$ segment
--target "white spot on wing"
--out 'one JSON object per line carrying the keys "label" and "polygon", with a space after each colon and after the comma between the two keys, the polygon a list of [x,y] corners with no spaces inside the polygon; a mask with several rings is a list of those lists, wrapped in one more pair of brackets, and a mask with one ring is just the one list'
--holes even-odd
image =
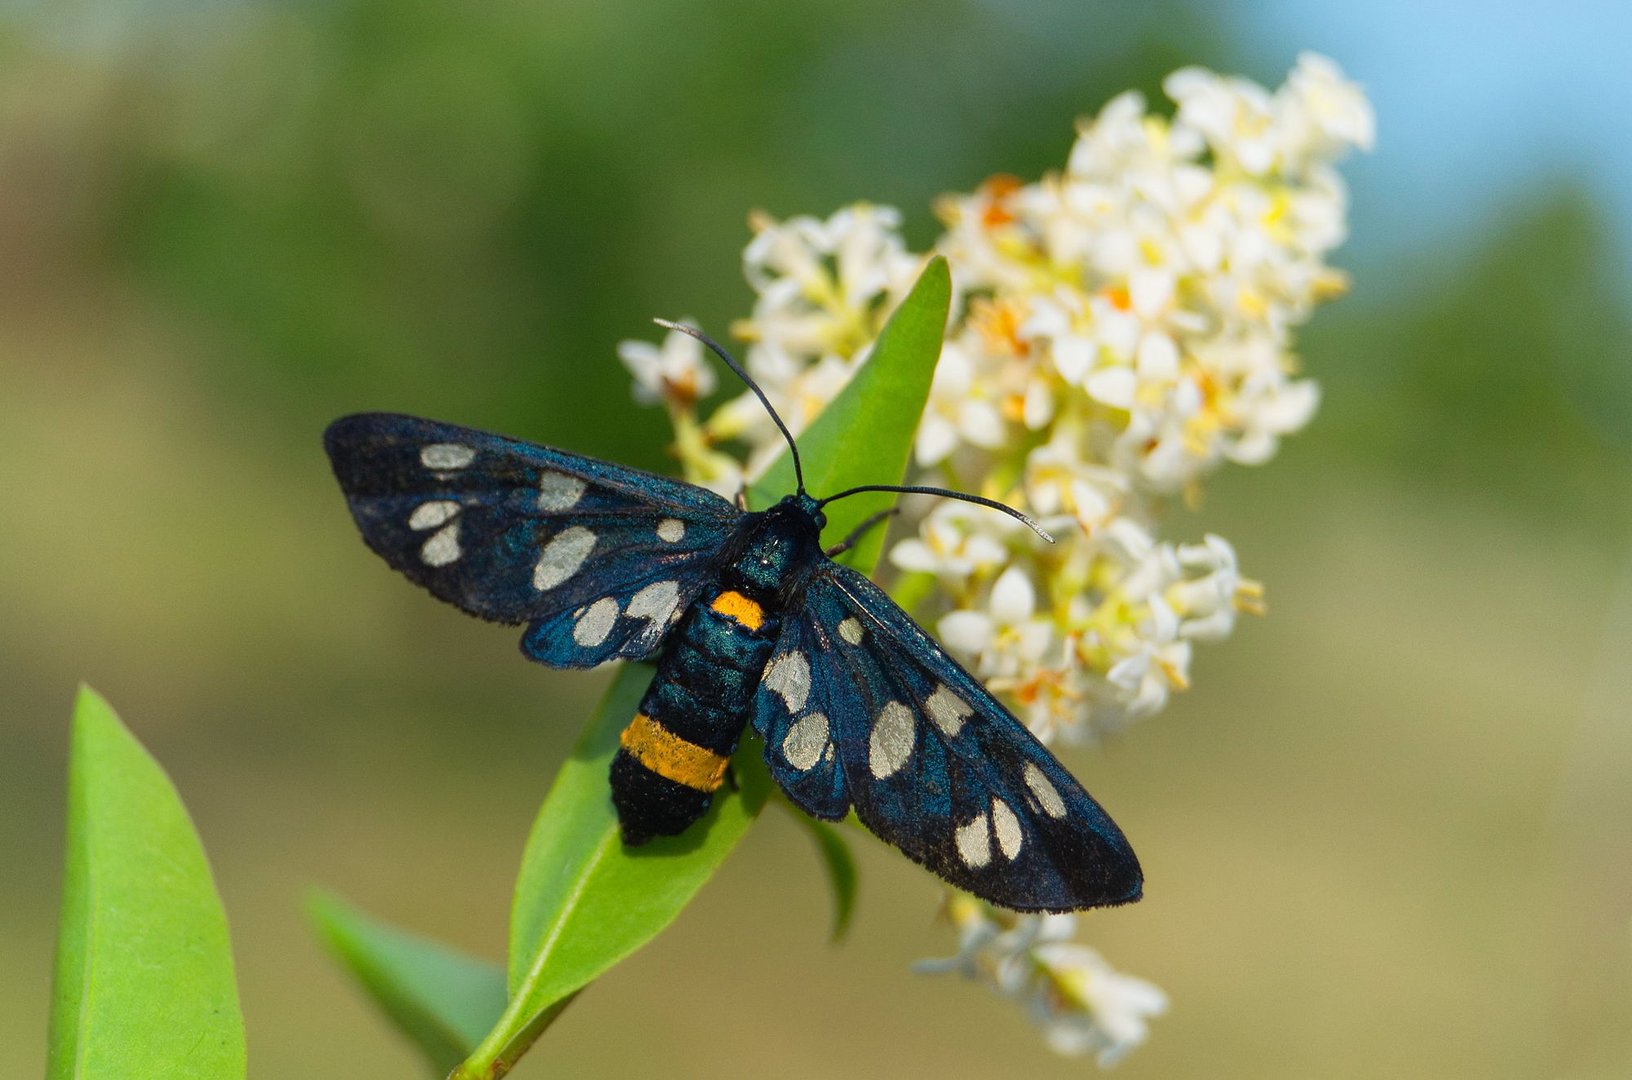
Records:
{"label": "white spot on wing", "polygon": [[656,535],[663,541],[667,543],[678,543],[684,536],[686,531],[684,522],[674,518],[664,518],[659,523],[656,529]]}
{"label": "white spot on wing", "polygon": [[1066,805],[1055,787],[1043,771],[1035,763],[1027,762],[1024,769],[1024,782],[1044,812],[1054,818],[1060,818],[1066,815]]}
{"label": "white spot on wing", "polygon": [[987,816],[983,811],[967,824],[955,828],[954,832],[956,845],[959,856],[965,864],[972,868],[984,867],[991,859],[990,841]]}
{"label": "white spot on wing", "polygon": [[821,761],[831,748],[829,741],[829,722],[823,713],[814,712],[802,718],[790,727],[783,741],[781,749],[784,757],[796,770],[807,771]]}
{"label": "white spot on wing", "polygon": [[411,513],[408,521],[409,529],[420,531],[437,527],[444,524],[455,516],[460,511],[460,503],[450,500],[434,500],[419,504]]}
{"label": "white spot on wing", "polygon": [[839,623],[838,632],[841,638],[852,645],[859,645],[863,637],[863,627],[855,617],[847,617]]}
{"label": "white spot on wing", "polygon": [[462,553],[458,538],[459,526],[456,522],[445,526],[426,540],[421,549],[421,559],[426,565],[437,567],[447,565],[459,559]]}
{"label": "white spot on wing", "polygon": [[899,702],[891,701],[884,705],[874,722],[869,743],[869,768],[875,778],[883,779],[900,770],[911,756],[915,741],[915,725],[911,709]]}
{"label": "white spot on wing", "polygon": [[587,486],[585,482],[579,478],[556,472],[546,470],[541,473],[539,483],[540,492],[537,499],[538,509],[545,512],[561,512],[572,509],[581,498]]}
{"label": "white spot on wing", "polygon": [[1022,846],[1023,839],[1019,821],[1010,807],[1002,800],[994,797],[992,801],[991,814],[992,826],[1000,849],[1004,857],[1012,861],[1016,858]]}
{"label": "white spot on wing", "polygon": [[940,684],[925,702],[925,709],[936,726],[949,737],[954,737],[960,732],[966,718],[974,714],[971,706],[944,684]]}
{"label": "white spot on wing", "polygon": [[552,588],[571,578],[580,568],[596,545],[596,536],[591,530],[582,526],[571,526],[553,537],[542,549],[533,576],[533,587],[540,591]]}
{"label": "white spot on wing", "polygon": [[798,652],[788,652],[775,657],[766,667],[762,680],[763,685],[782,697],[790,714],[799,712],[804,708],[811,685],[811,671],[807,660],[803,654]]}
{"label": "white spot on wing", "polygon": [[453,470],[465,468],[475,459],[476,451],[471,447],[455,443],[436,443],[423,447],[420,454],[420,460],[425,468],[440,470]]}
{"label": "white spot on wing", "polygon": [[619,615],[619,606],[617,601],[611,597],[604,597],[588,607],[578,619],[572,631],[574,639],[579,645],[586,647],[595,647],[604,642],[610,633]]}
{"label": "white spot on wing", "polygon": [[667,580],[649,584],[633,595],[626,610],[628,616],[650,620],[649,634],[666,626],[678,603],[679,597],[678,581]]}

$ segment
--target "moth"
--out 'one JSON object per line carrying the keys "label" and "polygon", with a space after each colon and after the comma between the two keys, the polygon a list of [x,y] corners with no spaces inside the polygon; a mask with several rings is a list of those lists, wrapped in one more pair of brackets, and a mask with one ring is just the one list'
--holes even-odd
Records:
{"label": "moth", "polygon": [[1062,911],[1133,902],[1142,894],[1142,870],[1126,838],[1104,810],[1030,732],[877,585],[833,558],[879,520],[878,514],[837,546],[823,548],[824,505],[863,491],[923,491],[995,507],[1039,527],[1018,511],[976,496],[939,489],[874,484],[816,498],[806,491],[796,443],[757,385],[724,349],[692,327],[661,323],[702,339],[758,395],[790,446],[798,489],[766,510],[748,511],[706,489],[664,476],[459,426],[389,413],[342,417],[326,429],[325,445],[353,516],[368,546],[406,577],[471,615],[525,627],[520,646],[526,657],[555,668],[587,668],[614,660],[656,659],[657,671],[611,765],[610,788],[625,845],[682,832],[706,812],[748,723],[762,739],[769,773],[792,804],[819,819],[837,820],[852,810],[873,833],[957,887],[1007,909]]}

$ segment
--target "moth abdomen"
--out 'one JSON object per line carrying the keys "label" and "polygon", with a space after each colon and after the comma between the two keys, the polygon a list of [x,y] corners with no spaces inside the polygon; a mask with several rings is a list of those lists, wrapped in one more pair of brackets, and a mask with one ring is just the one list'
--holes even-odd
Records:
{"label": "moth abdomen", "polygon": [[654,836],[678,834],[708,811],[749,716],[752,700],[780,627],[780,617],[743,592],[719,588],[692,605],[676,627],[635,718],[623,731],[611,775],[613,797],[626,843],[638,844]]}

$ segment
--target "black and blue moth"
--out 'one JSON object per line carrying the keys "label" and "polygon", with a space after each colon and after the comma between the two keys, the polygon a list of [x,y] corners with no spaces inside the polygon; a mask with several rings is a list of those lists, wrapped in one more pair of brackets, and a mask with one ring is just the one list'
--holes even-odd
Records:
{"label": "black and blue moth", "polygon": [[706,812],[747,722],[763,739],[768,770],[791,802],[818,819],[842,819],[851,808],[874,833],[957,887],[1008,909],[1058,911],[1132,902],[1141,896],[1141,868],[1125,837],[1103,809],[1020,723],[877,586],[824,553],[822,504],[801,490],[762,512],[745,511],[706,489],[654,474],[449,424],[398,415],[366,413],[337,420],[324,436],[335,472],[367,545],[408,578],[473,616],[527,626],[520,645],[526,656],[552,667],[585,668],[613,660],[656,658],[657,671],[611,767],[611,792],[626,845],[681,832]]}

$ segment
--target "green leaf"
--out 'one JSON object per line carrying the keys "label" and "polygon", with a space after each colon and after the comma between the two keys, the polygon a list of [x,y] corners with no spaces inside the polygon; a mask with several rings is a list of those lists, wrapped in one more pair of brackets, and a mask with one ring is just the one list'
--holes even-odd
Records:
{"label": "green leaf", "polygon": [[[723,790],[706,817],[680,836],[656,839],[637,849],[623,848],[606,782],[621,730],[634,713],[653,672],[649,666],[625,664],[563,766],[535,822],[519,873],[512,915],[509,972],[510,1004],[496,1026],[454,1074],[455,1080],[502,1076],[553,1019],[554,1007],[655,936],[675,918],[744,835],[772,788],[758,741],[749,736],[733,761],[739,791]],[[818,494],[866,483],[896,483],[902,477],[939,353],[949,303],[950,283],[945,261],[936,258],[892,317],[866,363],[799,440],[807,484]],[[860,496],[834,505],[828,536],[839,536],[889,500]],[[784,455],[751,494],[759,507],[794,489],[792,466]],[[877,560],[880,529],[854,552],[863,568]]]}
{"label": "green leaf", "polygon": [[308,919],[329,950],[396,1027],[422,1050],[437,1077],[444,1076],[475,1048],[505,1008],[507,995],[504,969],[500,965],[464,954],[447,946],[378,921],[329,893],[313,892],[306,905]]}
{"label": "green leaf", "polygon": [[836,943],[846,935],[854,912],[858,877],[856,864],[846,842],[840,832],[827,822],[813,818],[789,805],[790,814],[810,833],[827,872],[834,898],[834,921],[830,939]]}
{"label": "green leaf", "polygon": [[246,1076],[245,1042],[226,921],[201,844],[171,781],[122,724],[105,699],[84,687],[76,700],[71,739],[64,886],[49,1034],[48,1080],[128,1080],[139,1077],[233,1080]]}
{"label": "green leaf", "polygon": [[734,764],[739,790],[723,789],[704,818],[681,836],[658,838],[636,849],[624,849],[608,793],[608,774],[621,730],[633,714],[653,672],[649,666],[633,664],[623,666],[552,786],[529,839],[518,880],[511,927],[510,1006],[453,1077],[501,1077],[554,1019],[566,999],[652,937],[675,918],[740,839],[770,792],[770,778],[755,754],[740,753]]}

